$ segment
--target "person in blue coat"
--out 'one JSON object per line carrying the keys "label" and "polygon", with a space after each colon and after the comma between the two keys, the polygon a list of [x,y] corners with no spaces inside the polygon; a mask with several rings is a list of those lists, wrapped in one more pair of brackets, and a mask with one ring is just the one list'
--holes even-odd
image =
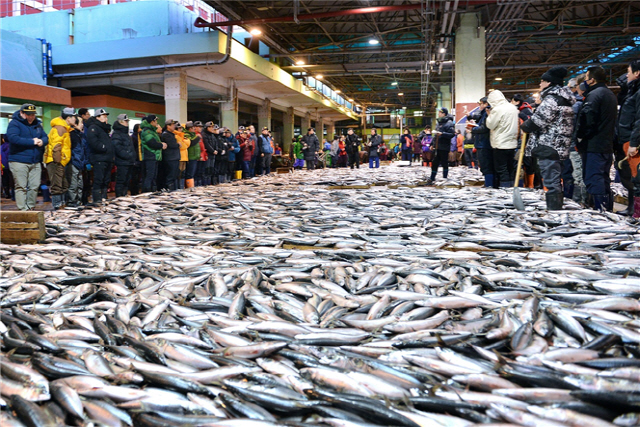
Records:
{"label": "person in blue coat", "polygon": [[89,156],[88,147],[84,130],[84,123],[80,117],[76,117],[76,123],[71,125],[72,129],[70,133],[71,145],[71,158],[70,183],[67,195],[68,201],[66,206],[73,207],[77,207],[81,202],[84,182],[83,173],[89,163]]}
{"label": "person in blue coat", "polygon": [[19,111],[14,112],[8,126],[6,136],[10,144],[9,153],[9,166],[14,179],[15,187],[15,196],[17,208],[23,211],[35,209],[38,189],[41,181],[42,162],[45,148],[48,143],[48,137],[43,128],[40,120],[36,118],[36,106],[28,103],[22,105]]}
{"label": "person in blue coat", "polygon": [[227,162],[228,160],[227,176],[228,182],[234,179],[235,172],[236,168],[236,154],[240,152],[240,145],[238,139],[232,135],[232,131],[228,128],[225,128],[224,137],[227,142],[228,151],[228,155]]}

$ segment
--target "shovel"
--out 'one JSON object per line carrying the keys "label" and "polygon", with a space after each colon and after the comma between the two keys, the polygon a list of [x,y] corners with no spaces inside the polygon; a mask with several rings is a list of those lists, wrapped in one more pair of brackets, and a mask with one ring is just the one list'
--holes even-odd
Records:
{"label": "shovel", "polygon": [[519,183],[520,174],[522,166],[524,154],[527,138],[527,134],[523,132],[522,138],[522,142],[520,150],[519,155],[516,173],[514,185],[513,198],[513,203],[516,209],[521,211],[525,211],[524,204],[522,198],[520,194]]}

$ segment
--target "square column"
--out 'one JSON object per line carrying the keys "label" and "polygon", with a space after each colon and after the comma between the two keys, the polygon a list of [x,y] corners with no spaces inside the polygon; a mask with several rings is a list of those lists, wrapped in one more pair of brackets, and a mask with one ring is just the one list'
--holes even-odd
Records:
{"label": "square column", "polygon": [[335,123],[333,122],[329,122],[326,124],[327,130],[327,139],[331,141],[332,141],[335,135]]}
{"label": "square column", "polygon": [[187,120],[187,103],[188,97],[186,73],[182,72],[165,72],[164,77],[165,118],[169,119],[177,120],[181,123],[185,123]]}
{"label": "square column", "polygon": [[[321,117],[319,117],[316,121],[316,132],[319,136],[320,141],[324,136],[324,119]],[[329,141],[329,135],[327,132],[327,138]]]}
{"label": "square column", "polygon": [[311,127],[311,117],[310,113],[306,113],[302,118],[301,123],[301,134],[304,135],[307,133],[307,129]]}
{"label": "square column", "polygon": [[262,104],[258,106],[258,126],[257,131],[260,132],[263,127],[267,127],[271,130],[271,103],[268,98],[264,100]]}
{"label": "square column", "polygon": [[293,107],[288,107],[284,115],[283,124],[282,145],[283,153],[290,153],[292,144],[292,139],[294,136],[294,122],[295,116]]}
{"label": "square column", "polygon": [[234,79],[231,79],[229,93],[230,102],[225,102],[220,105],[221,119],[221,126],[229,127],[234,135],[238,128],[238,92],[235,83]]}
{"label": "square column", "polygon": [[475,108],[479,99],[486,95],[485,76],[486,61],[485,56],[485,28],[479,25],[480,17],[475,13],[465,13],[460,15],[460,26],[455,32],[455,98],[456,122],[463,116],[464,106],[469,111]]}

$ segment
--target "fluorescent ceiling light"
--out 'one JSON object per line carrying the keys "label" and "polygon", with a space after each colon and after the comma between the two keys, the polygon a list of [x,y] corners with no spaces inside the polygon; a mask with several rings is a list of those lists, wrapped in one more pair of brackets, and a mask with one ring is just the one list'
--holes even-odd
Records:
{"label": "fluorescent ceiling light", "polygon": [[370,43],[368,44],[375,45],[379,44],[379,40],[375,39],[370,39],[369,42]]}

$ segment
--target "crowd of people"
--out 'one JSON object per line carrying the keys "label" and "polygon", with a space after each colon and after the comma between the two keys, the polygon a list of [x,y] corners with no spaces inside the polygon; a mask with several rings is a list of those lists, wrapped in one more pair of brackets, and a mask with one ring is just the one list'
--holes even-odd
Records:
{"label": "crowd of people", "polygon": [[522,138],[526,138],[523,166],[525,187],[539,186],[545,189],[546,204],[549,210],[562,210],[564,197],[599,210],[613,211],[613,196],[611,188],[611,169],[614,162],[618,177],[629,193],[627,209],[618,213],[640,218],[640,177],[638,173],[640,134],[640,96],[638,90],[640,79],[640,60],[630,62],[626,74],[617,79],[621,89],[617,97],[606,85],[606,71],[600,66],[589,67],[584,74],[564,82],[569,72],[563,67],[553,67],[540,77],[540,96],[532,106],[518,94],[509,102],[501,92],[496,90],[479,100],[479,110],[468,116],[468,126],[487,187],[509,187],[514,185],[516,149],[520,146]]}
{"label": "crowd of people", "polygon": [[240,126],[236,132],[211,122],[189,121],[183,124],[168,118],[162,127],[158,124],[158,117],[152,114],[147,116],[129,132],[129,117],[125,114],[119,114],[114,122],[109,125],[109,113],[100,107],[92,114],[85,108],[63,108],[60,116],[51,120],[49,133],[45,132],[40,120],[36,118],[36,105],[27,103],[14,113],[3,138],[2,151],[2,187],[4,197],[14,197],[18,210],[31,210],[35,208],[38,191],[46,188],[54,210],[65,206],[98,205],[107,199],[110,188],[114,187],[116,197],[154,191],[170,191],[197,186],[225,183],[238,176],[235,171],[241,171],[242,179],[271,173],[272,156],[281,154],[281,149],[274,141],[268,128],[264,127],[257,135],[254,126]]}
{"label": "crowd of people", "polygon": [[[357,167],[368,160],[369,168],[378,168],[381,160],[399,159],[432,167],[427,185],[433,185],[439,169],[447,179],[449,166],[463,165],[481,170],[487,187],[514,187],[518,150],[524,143],[523,186],[544,188],[548,211],[562,209],[564,198],[572,198],[585,206],[612,212],[613,206],[610,173],[614,159],[619,178],[629,193],[629,204],[623,213],[640,219],[640,94],[640,59],[630,63],[626,74],[617,79],[621,89],[617,97],[605,84],[606,74],[602,67],[592,65],[584,74],[563,83],[569,72],[564,67],[553,67],[540,77],[540,96],[532,103],[517,93],[510,101],[497,89],[478,101],[478,107],[467,118],[465,131],[456,130],[454,118],[446,108],[439,109],[435,130],[428,126],[416,136],[405,128],[397,144],[389,148],[375,127],[361,141],[352,128],[328,141],[321,141],[312,126],[305,134],[293,139],[289,155],[294,169],[325,167]],[[101,204],[114,182],[116,197],[160,190],[173,190],[228,182],[235,178],[250,178],[271,172],[272,157],[283,153],[265,126],[258,135],[253,126],[240,126],[236,132],[211,122],[190,121],[183,124],[169,118],[161,128],[155,115],[147,115],[129,134],[129,117],[121,113],[111,125],[107,110],[97,108],[92,116],[87,108],[64,108],[60,116],[52,119],[50,133],[45,132],[33,104],[25,104],[12,115],[2,146],[3,192],[14,197],[19,210],[33,210],[43,179],[42,163],[53,207]]]}

